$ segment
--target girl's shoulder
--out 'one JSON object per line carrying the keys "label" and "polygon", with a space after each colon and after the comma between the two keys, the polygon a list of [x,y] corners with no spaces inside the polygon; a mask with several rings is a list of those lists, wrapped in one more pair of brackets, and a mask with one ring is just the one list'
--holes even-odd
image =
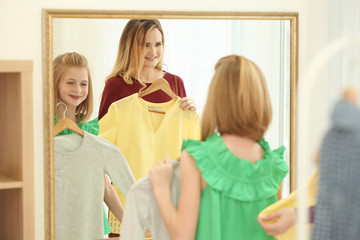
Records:
{"label": "girl's shoulder", "polygon": [[87,122],[82,123],[78,125],[80,129],[81,129],[87,132],[97,136],[99,133],[99,127],[98,118],[96,118],[92,120]]}
{"label": "girl's shoulder", "polygon": [[222,192],[227,196],[240,200],[249,201],[260,199],[276,195],[279,186],[288,171],[288,167],[283,158],[284,147],[272,151],[266,141],[262,140],[260,144],[264,147],[265,151],[264,155],[264,159],[260,160],[254,164],[246,160],[238,158],[231,152],[218,134],[214,133],[204,141],[186,140],[183,145],[183,149],[187,150],[188,154],[194,158],[196,166],[200,169],[202,176],[209,186],[217,190]]}

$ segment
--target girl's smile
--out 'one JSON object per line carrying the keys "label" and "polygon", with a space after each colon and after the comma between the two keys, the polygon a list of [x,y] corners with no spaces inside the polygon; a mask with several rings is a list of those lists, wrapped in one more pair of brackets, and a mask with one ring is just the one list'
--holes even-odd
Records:
{"label": "girl's smile", "polygon": [[75,108],[79,105],[85,100],[88,95],[88,73],[86,68],[70,67],[65,73],[62,77],[59,84],[59,97],[67,106],[71,108]]}

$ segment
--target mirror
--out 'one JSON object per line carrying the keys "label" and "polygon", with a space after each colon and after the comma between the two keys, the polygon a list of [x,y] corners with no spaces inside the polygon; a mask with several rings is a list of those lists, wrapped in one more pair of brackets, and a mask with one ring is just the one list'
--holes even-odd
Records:
{"label": "mirror", "polygon": [[298,77],[298,13],[225,12],[159,12],[72,10],[59,10],[43,9],[43,44],[44,98],[45,192],[45,225],[47,239],[54,239],[54,161],[52,129],[54,119],[53,98],[52,61],[54,57],[65,52],[74,51],[81,53],[88,59],[92,77],[94,96],[94,112],[91,119],[97,117],[101,95],[105,82],[105,77],[110,73],[115,61],[120,37],[123,28],[130,18],[154,18],[159,19],[164,30],[165,40],[164,58],[165,70],[177,75],[183,79],[188,96],[194,99],[197,104],[200,116],[206,99],[208,85],[213,74],[213,69],[216,62],[220,57],[233,53],[242,55],[254,61],[263,71],[267,79],[273,106],[273,120],[266,136],[273,149],[283,144],[287,149],[285,158],[290,167],[289,175],[284,181],[284,196],[295,188],[295,113],[296,85]]}

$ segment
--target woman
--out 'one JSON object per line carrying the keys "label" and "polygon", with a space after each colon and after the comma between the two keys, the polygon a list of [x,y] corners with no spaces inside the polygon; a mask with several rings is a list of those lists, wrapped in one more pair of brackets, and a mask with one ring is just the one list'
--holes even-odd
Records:
{"label": "woman", "polygon": [[[126,25],[121,36],[119,44],[117,59],[111,74],[106,79],[106,83],[103,92],[98,116],[99,120],[106,114],[110,105],[114,102],[138,92],[143,88],[150,86],[153,82],[159,78],[163,78],[168,81],[171,88],[181,98],[181,103],[180,107],[184,110],[196,111],[196,106],[192,99],[186,97],[186,93],[184,84],[181,78],[172,74],[162,70],[163,63],[164,41],[164,37],[163,30],[159,21],[155,19],[131,19]],[[144,97],[144,100],[155,103],[160,103],[172,100],[167,94],[161,91],[157,91]]]}

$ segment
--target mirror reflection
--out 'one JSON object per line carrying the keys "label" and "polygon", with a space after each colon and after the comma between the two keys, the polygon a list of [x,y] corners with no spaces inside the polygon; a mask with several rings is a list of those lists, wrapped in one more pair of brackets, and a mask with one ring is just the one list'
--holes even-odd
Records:
{"label": "mirror reflection", "polygon": [[[291,122],[293,111],[291,100],[294,94],[291,89],[293,80],[292,73],[292,32],[290,20],[251,20],[229,19],[159,19],[164,38],[160,38],[163,49],[160,54],[155,50],[151,53],[146,53],[144,66],[160,55],[163,59],[158,63],[159,75],[152,75],[146,72],[139,76],[145,86],[150,86],[155,81],[162,89],[163,83],[157,82],[159,78],[165,79],[170,85],[171,90],[180,98],[173,100],[169,95],[166,102],[178,102],[186,96],[190,104],[195,104],[196,109],[180,111],[180,105],[176,111],[191,116],[194,121],[186,132],[191,132],[193,136],[179,136],[174,150],[169,140],[163,138],[159,146],[166,155],[176,159],[180,152],[182,139],[191,138],[200,139],[200,122],[207,98],[209,85],[214,74],[214,67],[219,58],[232,54],[244,56],[255,63],[263,71],[268,87],[272,105],[272,120],[265,137],[273,149],[285,146],[284,159],[290,166],[291,147],[290,142],[293,136]],[[106,201],[107,196],[111,199],[113,187],[109,184],[111,180],[118,187],[117,192],[121,200],[121,205],[125,205],[125,199],[120,192],[126,193],[133,181],[144,177],[155,163],[151,162],[144,166],[145,162],[137,162],[130,160],[132,155],[137,155],[136,159],[146,158],[155,154],[155,158],[163,158],[152,152],[154,147],[146,136],[132,134],[144,119],[143,115],[132,115],[137,105],[130,105],[139,102],[149,107],[152,93],[141,98],[137,95],[127,106],[123,100],[115,99],[104,106],[107,81],[111,78],[118,60],[119,39],[129,19],[56,18],[52,19],[52,42],[51,51],[54,58],[68,52],[78,52],[88,60],[89,77],[91,74],[91,87],[93,95],[93,110],[87,121],[99,118],[100,131],[99,138],[104,138],[119,148],[120,152],[115,149],[109,150],[117,152],[108,157],[110,164],[115,155],[123,154],[122,180],[112,172],[120,166],[104,167],[111,169],[104,177],[105,190],[104,219],[108,218],[113,233],[108,237],[116,237],[121,230],[120,224],[116,217],[121,219],[123,212],[110,212],[108,217],[108,206],[119,204],[110,200]],[[57,148],[61,145],[64,151],[73,151],[79,148],[88,135],[85,130],[84,137],[75,136],[55,141],[55,177],[57,176],[56,168]],[[153,133],[162,128],[162,124],[166,122],[168,106],[156,105],[150,106],[154,112],[151,118]],[[145,43],[152,47],[156,48],[159,41],[159,32],[145,39]],[[290,176],[284,177],[282,196],[288,196],[290,189]],[[55,107],[59,101],[55,98],[53,111],[57,117],[56,122],[66,110],[61,106]],[[72,84],[90,84],[83,81],[77,82],[70,76]],[[83,181],[83,177],[75,174],[78,182]],[[79,79],[84,80],[86,73],[82,72]],[[166,129],[178,129],[180,126],[173,126]],[[57,182],[55,178],[55,192],[57,188]],[[168,121],[174,124],[174,119]],[[170,95],[163,91],[161,94]],[[124,180],[128,185],[124,187]],[[177,80],[174,85],[174,76]],[[63,146],[70,143],[69,147]],[[144,134],[143,128],[140,134]],[[69,108],[66,113],[70,114]]]}

